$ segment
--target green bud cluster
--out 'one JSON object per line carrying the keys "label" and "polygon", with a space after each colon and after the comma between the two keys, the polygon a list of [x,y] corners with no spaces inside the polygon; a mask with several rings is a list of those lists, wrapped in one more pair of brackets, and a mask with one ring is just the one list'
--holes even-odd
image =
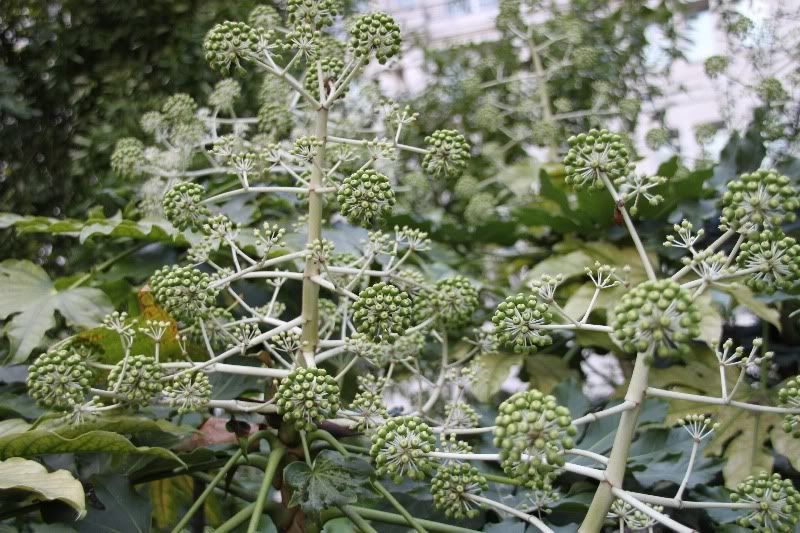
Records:
{"label": "green bud cluster", "polygon": [[666,356],[688,352],[691,340],[699,336],[700,330],[701,314],[692,301],[692,296],[675,281],[667,280],[646,281],[638,285],[625,294],[615,309],[612,325],[614,337],[626,351],[633,353],[644,353],[652,350],[652,355]]}
{"label": "green bud cluster", "polygon": [[398,483],[405,477],[415,480],[421,480],[435,468],[435,462],[425,455],[435,450],[435,438],[429,426],[423,422],[421,418],[416,416],[407,416],[388,419],[373,435],[371,441],[370,454],[375,462],[377,476],[388,476]]}
{"label": "green bud cluster", "polygon": [[199,230],[210,213],[206,206],[201,203],[205,190],[202,185],[190,182],[183,182],[176,185],[164,195],[162,205],[165,217],[178,229],[182,231],[188,229]]}
{"label": "green bud cluster", "polygon": [[762,533],[789,533],[795,531],[795,526],[800,519],[800,495],[789,479],[783,480],[779,474],[775,473],[771,475],[763,471],[757,475],[748,476],[745,480],[737,485],[736,489],[730,496],[732,502],[737,502],[758,504],[756,509],[748,509],[748,513],[737,520],[738,526]]}
{"label": "green bud cluster", "polygon": [[222,75],[229,75],[232,71],[237,74],[244,74],[245,70],[240,63],[244,60],[248,60],[258,54],[268,34],[262,30],[254,28],[242,22],[225,21],[214,26],[207,34],[204,41],[205,57],[212,69],[219,71]]}
{"label": "green bud cluster", "polygon": [[706,74],[711,78],[716,78],[725,72],[730,64],[730,60],[726,56],[716,55],[707,58],[704,63],[704,69]]}
{"label": "green bud cluster", "polygon": [[206,408],[211,398],[212,387],[206,374],[200,371],[193,371],[175,376],[163,389],[163,394],[167,399],[171,407],[177,410],[178,414],[200,411]]}
{"label": "green bud cluster", "polygon": [[[321,56],[319,60],[320,69],[322,73],[323,91],[323,96],[329,96],[332,92],[334,86],[340,81],[340,77],[344,70],[345,66],[344,61],[338,57]],[[319,81],[319,73],[317,68],[314,66],[309,68],[304,81],[304,88],[311,94],[316,96],[320,94]],[[346,89],[340,93],[339,98],[343,98],[347,92]]]}
{"label": "green bud cluster", "polygon": [[321,140],[314,136],[301,136],[296,139],[290,152],[291,155],[304,162],[311,162],[317,154],[319,149],[323,144]]}
{"label": "green bud cluster", "polygon": [[758,84],[756,88],[756,92],[761,99],[766,102],[781,102],[786,100],[790,97],[780,80],[774,77],[767,77]]}
{"label": "green bud cluster", "polygon": [[747,233],[764,229],[777,229],[783,224],[793,222],[796,218],[796,210],[800,207],[799,194],[787,176],[780,175],[777,171],[762,169],[749,174],[743,174],[738,178],[729,182],[722,198],[722,215],[720,219],[722,229],[732,229],[741,233]]}
{"label": "green bud cluster", "polygon": [[565,181],[577,188],[589,187],[598,189],[604,186],[602,179],[604,177],[612,182],[626,175],[633,169],[629,161],[629,154],[622,137],[607,130],[592,129],[588,132],[573,136],[568,139],[569,149],[564,161],[566,177]]}
{"label": "green bud cluster", "polygon": [[264,4],[256,5],[248,16],[248,24],[252,27],[267,30],[273,29],[281,24],[281,17],[277,10],[272,6]]}
{"label": "green bud cluster", "polygon": [[236,80],[230,79],[223,79],[217,83],[213,91],[209,97],[208,101],[211,106],[224,109],[231,108],[241,94],[241,86]]}
{"label": "green bud cluster", "polygon": [[401,41],[400,28],[392,17],[382,12],[375,12],[359,16],[351,27],[351,47],[356,57],[368,59],[373,53],[380,64],[384,64],[400,52]]}
{"label": "green bud cluster", "polygon": [[293,117],[291,112],[287,106],[281,102],[267,101],[260,107],[257,115],[259,132],[269,134],[271,139],[280,140],[288,137],[292,130],[293,124]]}
{"label": "green bud cluster", "polygon": [[[646,513],[632,506],[628,503],[620,499],[615,499],[612,503],[610,510],[608,514],[608,518],[615,521],[621,520],[625,525],[633,531],[651,530],[653,526],[657,524],[656,520]],[[663,506],[648,504],[644,504],[659,513],[663,512]]]}
{"label": "green bud cluster", "polygon": [[[791,408],[800,409],[800,375],[787,381],[778,393],[778,398],[780,405]],[[783,428],[785,432],[790,434],[795,438],[800,438],[800,414],[787,414],[784,419],[783,424]]]}
{"label": "green bud cluster", "polygon": [[355,418],[357,422],[356,430],[362,432],[368,432],[384,423],[385,420],[389,418],[387,409],[379,393],[364,390],[357,393],[352,402],[350,408],[355,414]]}
{"label": "green bud cluster", "polygon": [[412,311],[412,302],[408,294],[391,284],[384,282],[380,282],[362,290],[353,306],[353,319],[356,325],[357,331],[366,335],[375,342],[392,343],[410,327]]}
{"label": "green bud cluster", "polygon": [[276,393],[278,413],[282,416],[285,422],[292,424],[297,430],[310,432],[315,430],[320,422],[327,418],[335,416],[340,407],[340,392],[339,385],[333,377],[328,375],[326,370],[321,368],[310,368],[298,367],[282,380]]}
{"label": "green bud cluster", "polygon": [[491,220],[495,212],[496,202],[496,196],[487,192],[482,192],[473,196],[469,201],[464,211],[464,218],[469,226],[476,227],[484,224]]}
{"label": "green bud cluster", "polygon": [[431,296],[430,303],[440,323],[449,328],[457,328],[468,323],[479,304],[478,291],[466,277],[458,275],[438,281]]}
{"label": "green bud cluster", "polygon": [[486,478],[472,465],[468,463],[451,463],[444,466],[440,466],[431,481],[431,491],[435,507],[444,513],[448,518],[461,519],[476,517],[479,513],[474,501],[469,499],[468,495],[478,495],[483,491],[488,490],[488,484]]}
{"label": "green bud cluster", "polygon": [[656,150],[668,144],[670,140],[670,135],[669,130],[662,128],[654,128],[649,130],[648,130],[645,136],[645,144],[652,150]]}
{"label": "green bud cluster", "polygon": [[435,177],[442,177],[453,179],[460,177],[463,173],[470,157],[470,146],[463,135],[454,130],[437,130],[424,139],[428,150],[423,159],[422,165],[424,170]]}
{"label": "green bud cluster", "polygon": [[89,392],[93,379],[93,373],[81,356],[67,349],[44,353],[39,356],[29,368],[26,382],[29,395],[43,408],[59,410],[68,410],[81,403]]}
{"label": "green bud cluster", "polygon": [[573,424],[569,408],[558,405],[554,396],[546,395],[535,389],[516,393],[501,403],[495,423],[494,436],[494,445],[500,450],[501,466],[507,475],[532,488],[541,488],[550,486],[559,469],[565,462],[565,450],[575,447],[573,438],[578,432]]}
{"label": "green bud cluster", "polygon": [[468,176],[463,176],[457,181],[453,190],[453,193],[458,200],[468,200],[480,192],[480,182],[472,176],[466,175]]}
{"label": "green bud cluster", "polygon": [[300,331],[294,330],[286,330],[288,331],[283,331],[271,337],[268,342],[274,349],[292,356],[301,348],[301,335]]}
{"label": "green bud cluster", "polygon": [[519,294],[507,297],[505,301],[499,304],[497,309],[492,318],[495,328],[495,334],[499,343],[517,353],[532,353],[543,347],[552,344],[552,337],[540,327],[551,323],[553,316],[547,304],[540,300],[538,295],[518,293]]}
{"label": "green bud cluster", "polygon": [[175,123],[183,123],[192,121],[197,110],[197,104],[191,96],[185,93],[177,93],[168,97],[164,103],[161,110],[164,117],[169,121]]}
{"label": "green bud cluster", "polygon": [[742,243],[737,259],[737,264],[744,269],[759,269],[755,272],[748,274],[744,283],[757,292],[773,293],[777,290],[785,291],[792,289],[800,279],[800,246],[794,238],[787,236],[779,230],[757,232],[751,233],[746,241]]}
{"label": "green bud cluster", "polygon": [[144,407],[157,395],[162,391],[162,369],[153,357],[139,354],[129,356],[118,362],[109,372],[108,381],[109,389],[119,396],[121,400],[135,407]]}
{"label": "green bud cluster", "polygon": [[369,226],[379,223],[390,214],[396,201],[394,192],[388,177],[372,169],[366,169],[358,171],[344,179],[337,193],[337,200],[340,204],[340,213],[347,218],[350,223],[363,226]]}
{"label": "green bud cluster", "polygon": [[449,428],[474,428],[479,426],[480,418],[478,414],[472,406],[464,402],[451,403],[445,404],[445,419]]}
{"label": "green bud cluster", "polygon": [[288,21],[292,26],[305,25],[309,25],[315,29],[320,29],[332,24],[336,15],[340,8],[340,0],[287,0],[287,17]]}
{"label": "green bud cluster", "polygon": [[128,178],[137,177],[140,173],[140,166],[144,158],[144,145],[140,140],[130,137],[119,139],[111,156],[111,166],[113,171],[121,177]]}
{"label": "green bud cluster", "polygon": [[200,271],[190,266],[181,266],[173,265],[163,267],[154,273],[150,280],[150,286],[158,303],[177,320],[187,323],[191,323],[198,319],[209,318],[219,290],[210,288],[211,278],[208,274]]}

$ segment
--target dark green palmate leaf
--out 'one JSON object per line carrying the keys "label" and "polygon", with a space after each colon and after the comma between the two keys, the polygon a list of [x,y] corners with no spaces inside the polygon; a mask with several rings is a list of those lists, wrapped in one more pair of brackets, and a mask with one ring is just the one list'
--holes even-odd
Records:
{"label": "dark green palmate leaf", "polygon": [[293,492],[290,502],[290,506],[300,505],[303,512],[315,515],[326,508],[351,504],[372,493],[369,483],[369,478],[373,471],[372,467],[365,460],[352,456],[344,456],[332,450],[324,450],[317,455],[310,468],[305,462],[293,462],[284,469],[284,481],[291,487]]}

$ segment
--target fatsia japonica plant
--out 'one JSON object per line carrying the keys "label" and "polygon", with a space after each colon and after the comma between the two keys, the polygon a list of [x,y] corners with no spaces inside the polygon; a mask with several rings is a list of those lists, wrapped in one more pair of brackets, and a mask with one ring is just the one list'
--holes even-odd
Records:
{"label": "fatsia japonica plant", "polygon": [[[122,139],[110,159],[114,171],[141,184],[140,209],[166,217],[189,248],[181,261],[154,271],[140,294],[147,313],[112,312],[99,327],[59,341],[33,361],[27,375],[28,394],[56,420],[59,442],[73,442],[67,451],[87,451],[109,417],[147,411],[177,423],[196,414],[225,413],[240,446],[231,454],[200,458],[117,443],[127,451],[155,455],[169,466],[147,471],[142,480],[193,472],[206,484],[167,528],[184,532],[215,492],[234,496],[240,504],[216,531],[260,531],[270,521],[280,531],[321,531],[334,522],[362,532],[382,531],[389,524],[421,531],[476,531],[490,512],[511,516],[540,531],[652,530],[660,525],[678,532],[693,531],[676,511],[697,508],[735,512],[739,526],[757,531],[793,531],[800,518],[800,495],[790,480],[768,472],[748,476],[721,502],[687,497],[701,444],[722,429],[705,407],[719,406],[780,415],[787,435],[800,436],[800,378],[789,379],[774,391],[774,404],[747,400],[748,372],[771,361],[760,340],[745,348],[726,340],[713,349],[720,368],[718,388],[705,396],[651,385],[651,368],[691,354],[701,335],[704,293],[737,280],[759,293],[794,289],[800,274],[800,244],[782,232],[800,206],[797,188],[781,173],[767,168],[737,177],[722,196],[721,237],[709,243],[687,220],[676,225],[663,244],[683,254],[683,269],[661,269],[644,249],[634,221],[642,204],[659,204],[664,178],[638,175],[621,136],[602,129],[570,137],[564,163],[566,182],[577,189],[611,197],[641,263],[621,270],[600,262],[584,265],[595,291],[577,318],[563,309],[563,275],[537,277],[524,292],[501,298],[464,273],[428,269],[434,245],[423,230],[386,223],[400,195],[398,153],[408,153],[417,172],[439,184],[453,184],[465,172],[472,147],[457,130],[426,131],[424,147],[402,143],[405,130],[425,124],[411,109],[384,100],[358,79],[370,62],[387,63],[400,52],[399,25],[386,13],[366,13],[341,22],[336,1],[288,0],[285,20],[270,7],[257,7],[246,22],[225,22],[212,27],[202,43],[209,66],[223,76],[203,108],[188,94],[176,94],[140,120],[147,139]],[[596,412],[574,411],[568,399],[527,387],[490,406],[472,404],[473,390],[490,378],[477,360],[483,354],[521,354],[533,358],[557,338],[578,333],[599,334],[636,359],[623,401]],[[676,493],[668,497],[623,488],[630,454],[648,397],[696,405],[677,422],[692,452]],[[571,497],[565,478],[596,491],[579,525],[552,522],[553,510]],[[259,110],[244,116],[236,105],[243,89],[236,75],[263,75]],[[593,426],[616,419],[609,455],[580,445]],[[215,390],[244,375],[259,384],[230,399],[215,399]],[[443,519],[418,519],[403,492],[429,500]],[[620,295],[603,321],[595,306],[610,291]],[[342,227],[359,227],[360,243],[342,238]],[[250,209],[249,225],[237,218],[237,210]],[[260,469],[256,483],[244,467]]]}

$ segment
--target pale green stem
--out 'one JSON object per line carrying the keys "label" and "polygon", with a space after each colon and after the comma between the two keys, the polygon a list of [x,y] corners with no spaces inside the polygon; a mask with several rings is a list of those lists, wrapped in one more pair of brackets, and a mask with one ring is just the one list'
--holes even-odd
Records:
{"label": "pale green stem", "polygon": [[481,496],[470,494],[464,494],[464,497],[476,503],[479,503],[510,514],[531,524],[543,533],[553,533],[553,530],[538,518],[532,515],[525,513],[514,508],[487,498]]}
{"label": "pale green stem", "polygon": [[266,500],[275,474],[286,451],[284,446],[277,444],[271,451],[268,458],[262,482],[251,517],[247,531],[247,533],[254,533],[258,531],[258,527],[263,511]]}
{"label": "pale green stem", "polygon": [[768,406],[743,402],[733,400],[701,395],[666,390],[652,387],[647,387],[646,392],[647,396],[683,400],[706,404],[723,405],[728,405],[746,410],[757,412],[767,412],[781,414],[800,414],[800,408],[779,407],[775,406]]}
{"label": "pale green stem", "polygon": [[348,505],[345,505],[340,507],[341,510],[362,533],[377,533],[377,531],[369,525],[366,521],[353,507]]}
{"label": "pale green stem", "polygon": [[688,484],[694,465],[696,459],[697,453],[699,447],[700,441],[698,438],[693,439],[693,444],[688,465],[687,470],[674,498],[679,501],[681,500],[684,492]]}
{"label": "pale green stem", "polygon": [[399,514],[405,518],[408,524],[419,533],[427,533],[427,530],[421,526],[405,507],[403,507],[400,503],[379,481],[375,481],[373,485],[377,490],[395,509]]}

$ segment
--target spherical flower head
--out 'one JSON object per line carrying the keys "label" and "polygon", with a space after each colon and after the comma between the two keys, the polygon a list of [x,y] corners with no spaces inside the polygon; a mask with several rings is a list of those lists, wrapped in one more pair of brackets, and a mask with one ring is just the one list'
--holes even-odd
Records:
{"label": "spherical flower head", "polygon": [[425,171],[433,176],[454,179],[462,175],[467,165],[470,155],[470,146],[463,135],[454,130],[437,130],[425,138],[426,147],[428,151],[423,159],[422,165]]}
{"label": "spherical flower head", "polygon": [[558,471],[565,463],[565,450],[572,448],[577,430],[573,425],[569,409],[557,403],[555,397],[546,395],[535,389],[516,393],[500,404],[495,424],[494,445],[500,450],[501,466],[506,474],[527,486],[548,486]]}
{"label": "spherical flower head", "polygon": [[453,192],[456,198],[460,200],[468,200],[480,192],[480,182],[475,178],[471,176],[462,176],[456,183]]}
{"label": "spherical flower head", "polygon": [[408,294],[391,284],[384,282],[380,282],[362,290],[353,306],[353,318],[358,332],[364,334],[373,342],[393,343],[411,326],[412,302]]}
{"label": "spherical flower head", "polygon": [[215,87],[214,90],[209,97],[209,104],[213,107],[227,109],[232,107],[241,94],[241,85],[235,79],[225,79],[218,82]]}
{"label": "spherical flower head", "polygon": [[357,423],[356,429],[360,432],[370,432],[381,425],[389,418],[387,409],[380,394],[369,391],[360,391],[355,396],[350,406],[350,410],[354,413],[353,417]]}
{"label": "spherical flower head", "polygon": [[279,102],[269,101],[260,106],[257,116],[258,122],[258,130],[263,133],[269,134],[271,139],[276,140],[280,140],[288,137],[292,130],[293,124],[293,117],[291,112],[285,104]]}
{"label": "spherical flower head", "polygon": [[365,169],[358,171],[344,179],[337,192],[337,200],[340,205],[341,214],[352,224],[367,227],[377,224],[391,214],[392,209],[396,202],[395,195],[388,177],[372,169]]}
{"label": "spherical flower head", "polygon": [[232,71],[237,74],[242,74],[246,71],[242,66],[242,62],[258,54],[262,47],[266,35],[263,30],[254,28],[242,22],[235,22],[228,21],[215,25],[207,34],[204,41],[205,56],[211,68],[225,75],[229,75]]}
{"label": "spherical flower head", "polygon": [[199,230],[210,213],[207,207],[201,202],[205,193],[204,187],[200,184],[189,182],[183,182],[176,185],[165,194],[162,203],[164,215],[171,224],[177,229],[183,231],[187,229]]}
{"label": "spherical flower head", "polygon": [[638,285],[625,294],[615,308],[612,326],[614,337],[626,351],[633,353],[646,353],[663,357],[688,353],[691,340],[699,336],[700,330],[701,314],[692,301],[692,296],[675,281],[667,280],[646,281]]}
{"label": "spherical flower head", "polygon": [[507,297],[505,301],[499,304],[497,309],[492,318],[495,328],[495,335],[500,344],[512,350],[516,353],[532,353],[543,347],[552,344],[552,338],[540,327],[551,323],[553,316],[547,304],[540,300],[537,295],[519,293],[519,294]]}
{"label": "spherical flower head", "polygon": [[163,389],[163,394],[167,399],[171,407],[177,410],[178,414],[200,411],[206,408],[211,398],[212,387],[206,374],[200,371],[193,371],[175,376]]}
{"label": "spherical flower head", "polygon": [[662,128],[654,128],[647,131],[645,138],[645,142],[648,148],[652,150],[656,150],[668,144],[670,139],[670,135],[669,130]]}
{"label": "spherical flower head", "polygon": [[794,238],[786,236],[781,230],[774,230],[750,234],[747,241],[742,243],[737,259],[737,264],[743,270],[755,270],[747,274],[745,284],[756,292],[773,293],[777,290],[791,290],[800,281],[800,246]]}
{"label": "spherical flower head", "polygon": [[328,375],[325,369],[319,368],[305,368],[301,367],[295,369],[281,381],[276,394],[278,412],[286,423],[291,424],[299,431],[313,432],[320,422],[336,415],[340,405],[340,392],[339,385],[333,377]]}
{"label": "spherical flower head", "polygon": [[780,80],[774,77],[768,77],[761,81],[756,88],[756,92],[763,101],[768,102],[778,102],[783,101],[789,98],[789,96]]}
{"label": "spherical flower head", "polygon": [[475,502],[469,499],[469,495],[478,495],[489,488],[487,481],[473,465],[466,463],[451,463],[444,466],[440,466],[431,481],[431,490],[435,507],[444,513],[448,518],[463,519],[476,517],[479,513]]}
{"label": "spherical flower head", "polygon": [[597,48],[589,46],[582,46],[577,48],[572,52],[571,57],[572,64],[577,68],[581,70],[585,70],[597,66],[598,60],[601,54],[600,50]]}
{"label": "spherical flower head", "polygon": [[603,178],[607,178],[612,182],[628,173],[633,169],[629,161],[629,154],[621,136],[605,130],[592,129],[587,133],[582,133],[568,139],[569,149],[564,161],[566,176],[565,181],[577,188],[604,188]]}
{"label": "spherical flower head", "polygon": [[745,480],[737,485],[736,489],[731,495],[731,501],[735,503],[744,503],[757,504],[756,508],[746,510],[746,514],[738,519],[737,523],[740,527],[747,528],[760,533],[789,533],[795,531],[795,527],[800,519],[800,494],[794,487],[790,479],[783,480],[777,472],[771,475],[763,471],[757,475],[748,476]]}
{"label": "spherical flower head", "polygon": [[119,396],[123,402],[127,403],[134,407],[144,407],[157,395],[162,391],[162,371],[160,366],[153,357],[140,354],[130,356],[118,362],[111,370],[108,377],[108,388]]}
{"label": "spherical flower head", "polygon": [[744,174],[728,183],[728,187],[722,198],[722,215],[720,219],[722,229],[732,229],[740,233],[748,233],[765,229],[778,229],[781,225],[793,222],[796,218],[795,212],[800,206],[800,195],[788,177],[781,175],[775,170],[762,169],[749,174]]}
{"label": "spherical flower head", "polygon": [[161,111],[168,121],[178,123],[191,121],[194,117],[197,110],[197,104],[190,95],[183,93],[177,93],[167,98],[162,107]]}
{"label": "spherical flower head", "polygon": [[[800,375],[787,381],[783,387],[778,391],[778,400],[780,405],[786,407],[796,409],[800,409]],[[783,426],[784,430],[795,438],[800,438],[800,414],[787,414],[784,419]]]}
{"label": "spherical flower head", "polygon": [[725,72],[730,64],[730,60],[726,56],[716,55],[707,58],[704,63],[704,69],[706,74],[712,79],[716,78]]}
{"label": "spherical flower head", "polygon": [[[323,93],[324,97],[328,96],[333,92],[334,88],[340,80],[340,77],[345,67],[344,61],[338,57],[329,57],[323,56],[319,59],[320,69],[322,73]],[[319,79],[319,73],[317,67],[314,65],[309,68],[304,81],[304,88],[311,94],[316,96],[320,94]],[[338,98],[343,98],[347,92],[346,89],[339,94]]]}
{"label": "spherical flower head", "polygon": [[377,476],[388,476],[397,483],[401,482],[404,477],[414,480],[421,480],[434,469],[436,463],[426,455],[435,450],[435,438],[429,426],[423,422],[421,418],[416,416],[405,416],[403,417],[391,418],[375,431],[371,440],[370,454],[375,462]]}
{"label": "spherical flower head", "polygon": [[113,171],[119,176],[125,178],[131,178],[139,176],[141,173],[140,167],[144,159],[144,145],[140,140],[130,137],[119,139],[111,156],[111,166]]}
{"label": "spherical flower head", "polygon": [[144,132],[153,135],[164,129],[166,126],[166,120],[163,114],[157,111],[151,111],[143,114],[140,120],[140,126]]}
{"label": "spherical flower head", "polygon": [[26,382],[29,396],[35,400],[37,404],[43,408],[66,411],[83,402],[90,389],[93,379],[93,373],[79,354],[66,349],[45,353],[39,356],[28,369],[28,376]]}
{"label": "spherical flower head", "polygon": [[281,24],[281,17],[277,10],[272,6],[264,4],[261,4],[256,6],[248,15],[248,25],[254,28],[260,28],[266,30],[272,29]]}
{"label": "spherical flower head", "polygon": [[447,403],[445,406],[445,414],[446,426],[449,428],[456,428],[461,429],[478,427],[480,422],[480,417],[473,407],[467,403],[463,402]]}
{"label": "spherical flower head", "polygon": [[206,273],[189,266],[172,265],[163,267],[154,273],[150,280],[150,287],[158,304],[164,308],[174,319],[192,324],[195,320],[209,318],[212,314],[218,290],[210,287],[211,277]]}
{"label": "spherical flower head", "polygon": [[291,25],[296,26],[306,24],[316,29],[320,29],[333,23],[335,17],[341,6],[339,0],[288,0],[287,5],[287,13],[288,21]]}
{"label": "spherical flower head", "polygon": [[478,292],[474,285],[465,277],[460,275],[443,279],[437,282],[430,301],[440,323],[446,327],[453,328],[461,327],[470,321],[479,304]]}
{"label": "spherical flower head", "polygon": [[382,11],[359,16],[351,27],[351,47],[356,57],[368,59],[373,53],[380,64],[384,64],[400,52],[401,39],[400,28],[392,17]]}
{"label": "spherical flower head", "polygon": [[469,226],[476,227],[483,225],[490,221],[493,217],[495,212],[496,200],[495,195],[486,192],[482,192],[473,196],[468,203],[464,211],[464,218]]}

